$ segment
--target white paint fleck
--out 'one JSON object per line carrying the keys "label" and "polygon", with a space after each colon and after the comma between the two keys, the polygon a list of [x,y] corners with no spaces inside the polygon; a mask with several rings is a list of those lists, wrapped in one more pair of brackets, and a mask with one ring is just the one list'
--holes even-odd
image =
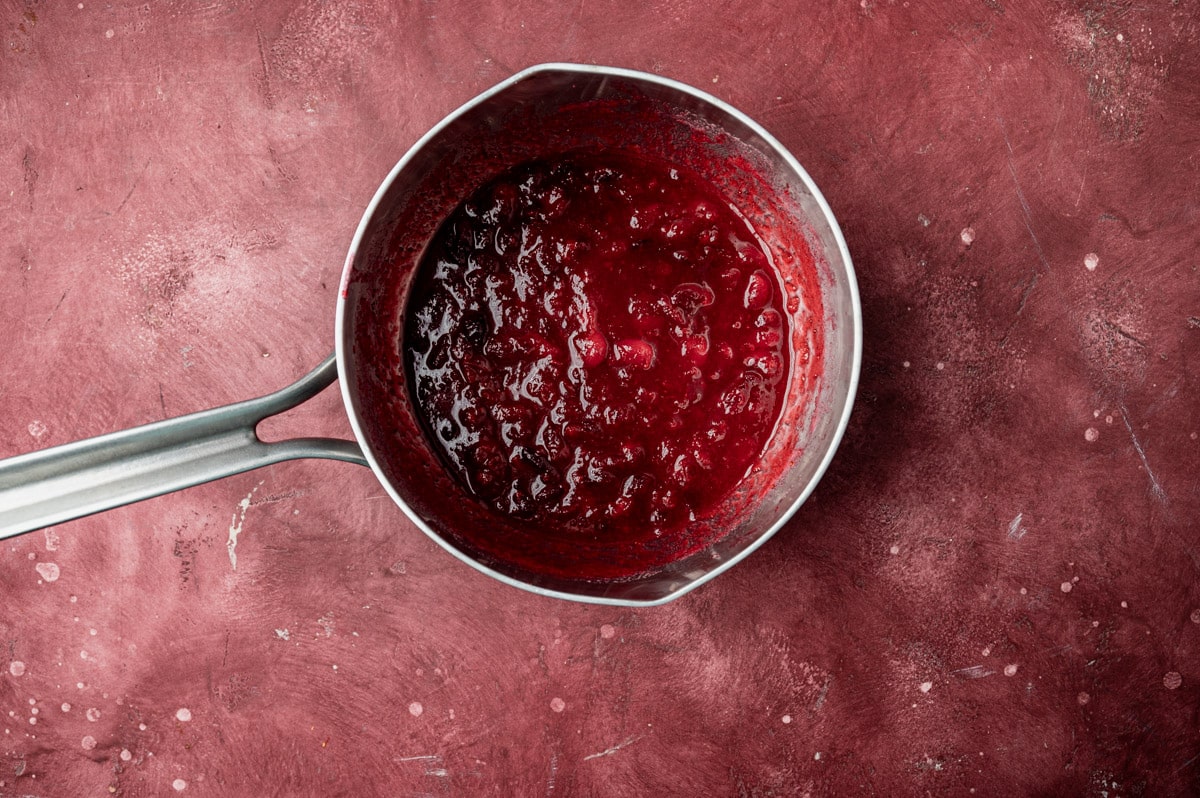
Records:
{"label": "white paint fleck", "polygon": [[610,639],[614,637],[616,633],[615,627],[610,624],[603,624],[600,628],[600,636],[605,639]]}
{"label": "white paint fleck", "polygon": [[564,711],[566,706],[565,701],[559,697],[554,697],[550,703],[550,708],[556,713],[560,713]]}
{"label": "white paint fleck", "polygon": [[981,655],[986,658],[986,657],[990,656],[991,652],[990,646],[986,646],[981,650]]}
{"label": "white paint fleck", "polygon": [[86,750],[91,750],[96,748],[97,742],[95,738],[91,735],[87,735],[82,738],[81,743],[82,748]]}
{"label": "white paint fleck", "polygon": [[931,220],[922,213],[918,215],[917,220],[923,227],[927,227],[931,225]]}
{"label": "white paint fleck", "polygon": [[186,789],[188,785],[187,781],[181,778],[177,778],[172,782],[172,786],[174,790],[181,792]]}
{"label": "white paint fleck", "polygon": [[60,539],[56,531],[52,528],[48,528],[44,530],[45,542],[46,551],[57,551],[60,541]]}
{"label": "white paint fleck", "polygon": [[286,628],[281,629],[275,629],[274,632],[277,638],[286,641],[290,639],[290,631]]}
{"label": "white paint fleck", "polygon": [[945,369],[945,363],[940,361],[936,363],[936,369],[940,371]]}
{"label": "white paint fleck", "polygon": [[792,716],[786,714],[781,717],[781,722],[786,725],[792,723]]}
{"label": "white paint fleck", "polygon": [[1084,259],[1084,266],[1090,271],[1094,271],[1098,267],[1099,261],[1099,257],[1095,252],[1086,255]]}
{"label": "white paint fleck", "polygon": [[98,630],[94,628],[90,628],[92,629],[89,629],[89,635],[91,636],[95,636],[98,634]]}
{"label": "white paint fleck", "polygon": [[414,717],[420,717],[423,713],[424,709],[421,703],[415,701],[409,704],[408,709],[409,713]]}
{"label": "white paint fleck", "polygon": [[1008,537],[1013,540],[1019,540],[1025,536],[1028,530],[1022,525],[1023,515],[1022,511],[1013,518],[1008,527]]}
{"label": "white paint fleck", "polygon": [[65,702],[61,704],[61,711],[66,713],[71,711],[72,706],[69,702]]}
{"label": "white paint fleck", "polygon": [[1099,436],[1099,430],[1093,427],[1088,427],[1085,432],[1084,435],[1086,442],[1094,442],[1098,440]]}
{"label": "white paint fleck", "polygon": [[109,39],[113,38],[116,32],[112,29],[108,29],[105,33],[105,37]]}
{"label": "white paint fleck", "polygon": [[79,598],[75,595],[71,595],[69,599],[70,603],[77,603],[78,599]]}
{"label": "white paint fleck", "polygon": [[140,722],[139,727],[138,727],[140,731],[145,731],[147,728],[146,724]]}
{"label": "white paint fleck", "polygon": [[1016,663],[1005,666],[1004,671],[1003,670],[1005,676],[1010,677],[1015,676],[1018,671],[1018,666]]}
{"label": "white paint fleck", "polygon": [[1090,700],[1090,695],[1086,692],[1079,692],[1077,696],[1077,701],[1080,706],[1086,705]]}
{"label": "white paint fleck", "polygon": [[1124,37],[1122,33],[1118,33],[1117,32],[1116,37],[1117,42],[1122,42],[1124,41]]}
{"label": "white paint fleck", "polygon": [[1200,624],[1200,609],[1196,609],[1191,612],[1190,619],[1194,624]]}
{"label": "white paint fleck", "polygon": [[818,751],[814,753],[814,760],[816,761],[820,761],[822,757],[822,753]]}
{"label": "white paint fleck", "polygon": [[97,708],[89,708],[85,714],[88,721],[93,722],[98,721],[101,716],[101,711]]}
{"label": "white paint fleck", "polygon": [[29,433],[33,438],[38,439],[42,438],[48,430],[47,426],[39,420],[33,420],[27,427]]}
{"label": "white paint fleck", "polygon": [[968,246],[972,244],[976,236],[975,230],[971,227],[967,226],[962,230],[960,236],[963,243]]}
{"label": "white paint fleck", "polygon": [[927,693],[931,691],[933,684],[930,680],[919,684],[919,690],[923,693]]}
{"label": "white paint fleck", "polygon": [[264,483],[265,479],[258,483],[239,503],[233,514],[228,532],[227,547],[232,570],[236,571],[237,563],[236,549],[238,537],[242,531],[245,518],[253,496]]}
{"label": "white paint fleck", "polygon": [[1178,672],[1172,671],[1165,674],[1163,678],[1163,686],[1172,691],[1178,688],[1182,685],[1182,677]]}
{"label": "white paint fleck", "polygon": [[188,722],[192,720],[192,713],[188,708],[184,707],[177,710],[175,714],[176,719],[181,722]]}
{"label": "white paint fleck", "polygon": [[30,725],[36,725],[38,720],[36,716],[28,718],[28,721]]}
{"label": "white paint fleck", "polygon": [[84,689],[85,685],[81,682],[77,682],[76,687],[81,690]]}
{"label": "white paint fleck", "polygon": [[902,366],[903,368],[907,369],[911,367],[911,361],[903,361]]}
{"label": "white paint fleck", "polygon": [[17,660],[13,660],[9,666],[9,672],[14,677],[20,677],[26,673],[26,665],[23,661]]}
{"label": "white paint fleck", "polygon": [[125,762],[131,761],[132,757],[132,753],[127,749],[122,749],[119,755],[120,759]]}
{"label": "white paint fleck", "polygon": [[1122,601],[1119,605],[1123,608],[1128,608],[1128,602],[1126,601]]}
{"label": "white paint fleck", "polygon": [[1022,595],[1027,595],[1027,588],[1023,587],[1019,589],[1019,593]]}
{"label": "white paint fleck", "polygon": [[1068,581],[1063,581],[1060,586],[1060,590],[1065,594],[1070,593],[1073,588],[1072,582]]}
{"label": "white paint fleck", "polygon": [[900,551],[900,547],[894,543],[890,548],[889,551],[891,555],[898,555]]}

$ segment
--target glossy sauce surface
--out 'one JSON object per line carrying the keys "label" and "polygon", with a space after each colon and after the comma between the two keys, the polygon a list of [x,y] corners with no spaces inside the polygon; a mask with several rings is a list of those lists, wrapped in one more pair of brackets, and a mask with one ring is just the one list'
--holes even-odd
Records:
{"label": "glossy sauce surface", "polygon": [[662,538],[688,534],[731,492],[757,458],[778,419],[788,367],[788,333],[776,275],[757,235],[712,185],[671,165],[626,153],[575,154],[519,166],[479,189],[448,217],[426,252],[409,303],[403,349],[415,405],[435,450],[471,494],[503,515],[536,525],[550,535],[586,537],[626,545],[636,571],[636,546],[661,547]]}

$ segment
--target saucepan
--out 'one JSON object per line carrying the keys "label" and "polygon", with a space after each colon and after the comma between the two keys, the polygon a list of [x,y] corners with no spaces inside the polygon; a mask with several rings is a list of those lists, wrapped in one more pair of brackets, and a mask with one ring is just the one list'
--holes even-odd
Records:
{"label": "saucepan", "polygon": [[[809,496],[829,464],[848,423],[860,369],[862,328],[858,291],[849,253],[833,213],[808,174],[779,142],[745,114],[698,89],[655,75],[617,68],[546,63],[522,71],[464,104],[421,138],[393,168],[366,209],[348,250],[336,306],[335,353],[297,383],[265,397],[0,460],[0,537],[16,535],[219,478],[295,458],[330,458],[369,466],[388,493],[417,527],[461,561],[507,584],[549,596],[599,604],[641,606],[670,601],[734,566],[779,530]],[[422,254],[448,214],[479,184],[524,161],[575,148],[635,148],[694,170],[723,191],[774,252],[783,285],[804,284],[805,299],[787,305],[793,346],[818,355],[805,366],[793,357],[784,408],[755,467],[746,476],[741,503],[720,536],[702,548],[620,579],[590,578],[587,558],[606,556],[603,548],[580,547],[578,573],[560,563],[545,570],[505,556],[503,545],[481,548],[460,532],[463,524],[494,526],[502,540],[506,522],[464,492],[435,455],[409,398],[402,353],[405,307]],[[308,438],[265,443],[255,433],[258,423],[315,395],[338,380],[355,441]]]}

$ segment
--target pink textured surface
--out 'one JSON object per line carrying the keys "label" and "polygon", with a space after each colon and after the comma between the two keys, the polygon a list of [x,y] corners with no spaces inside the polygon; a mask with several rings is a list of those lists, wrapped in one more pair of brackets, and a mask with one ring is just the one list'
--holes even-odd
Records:
{"label": "pink textured surface", "polygon": [[[54,4],[12,0],[0,6],[0,419],[0,455],[6,456],[263,393],[296,379],[332,349],[332,316],[341,261],[360,214],[381,177],[416,138],[456,105],[524,66],[549,59],[597,62],[655,71],[709,89],[764,123],[807,165],[842,221],[862,285],[867,341],[859,403],[845,443],[816,495],[781,534],[732,572],[665,608],[634,611],[572,605],[504,588],[458,563],[410,527],[366,469],[319,461],[281,465],[4,542],[0,559],[0,795],[494,795],[1191,795],[1200,790],[1200,670],[1198,341],[1200,27],[1194,5],[1083,2],[680,4],[481,2]],[[275,425],[277,434],[348,432],[333,392]],[[235,571],[226,544],[240,523]]]}

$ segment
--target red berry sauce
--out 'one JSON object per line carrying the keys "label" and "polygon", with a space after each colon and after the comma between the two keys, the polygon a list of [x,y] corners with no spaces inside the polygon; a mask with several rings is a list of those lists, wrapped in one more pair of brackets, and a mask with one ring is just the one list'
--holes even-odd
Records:
{"label": "red berry sauce", "polygon": [[[777,276],[755,232],[712,185],[679,167],[628,153],[575,153],[520,165],[482,187],[448,217],[426,251],[409,301],[404,346],[410,389],[427,435],[456,478],[483,504],[546,535],[611,543],[628,552],[627,575],[638,572],[636,548],[660,549],[669,538],[675,550],[696,550],[713,539],[703,522],[742,480],[768,442],[783,403],[790,351]],[[495,533],[493,529],[459,530],[467,538]]]}

